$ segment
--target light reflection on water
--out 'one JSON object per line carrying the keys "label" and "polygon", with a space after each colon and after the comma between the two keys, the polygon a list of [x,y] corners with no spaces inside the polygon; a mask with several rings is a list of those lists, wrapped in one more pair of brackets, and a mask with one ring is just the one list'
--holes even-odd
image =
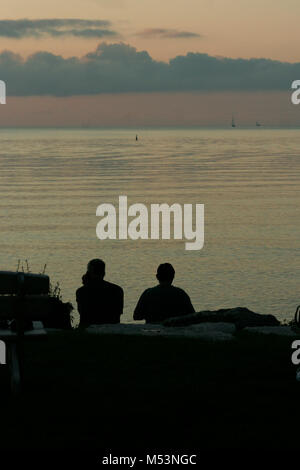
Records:
{"label": "light reflection on water", "polygon": [[[300,301],[298,286],[300,275],[300,265],[297,255],[300,249],[299,235],[300,207],[299,181],[300,165],[300,132],[296,130],[236,130],[188,129],[138,131],[139,141],[135,141],[136,130],[0,130],[0,179],[1,269],[15,269],[19,258],[29,260],[32,271],[40,271],[46,262],[48,275],[61,284],[64,300],[75,302],[74,294],[81,281],[88,259],[102,257],[107,262],[107,279],[122,285],[125,291],[125,321],[130,321],[137,298],[145,288],[155,284],[155,269],[160,262],[170,261],[176,269],[176,284],[187,290],[197,310],[237,306],[245,306],[261,313],[273,313],[282,318],[291,315]],[[101,241],[96,238],[96,207],[105,202],[118,203],[118,195],[128,195],[128,203],[205,203],[205,245],[203,251],[184,251],[184,241]]]}

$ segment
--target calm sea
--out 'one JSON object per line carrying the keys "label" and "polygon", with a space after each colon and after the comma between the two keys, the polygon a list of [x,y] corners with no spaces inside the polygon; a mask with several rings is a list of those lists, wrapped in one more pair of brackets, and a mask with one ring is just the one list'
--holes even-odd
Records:
{"label": "calm sea", "polygon": [[[75,303],[75,289],[79,287],[89,259],[101,256],[107,263],[107,279],[121,285],[125,292],[125,313],[122,321],[131,321],[133,310],[139,296],[144,289],[155,284],[156,266],[162,262],[171,262],[176,270],[176,284],[188,291],[196,310],[243,306],[262,313],[272,313],[281,318],[290,318],[300,301],[300,244],[299,233],[300,211],[300,130],[269,130],[260,128],[248,130],[236,129],[208,129],[138,130],[139,140],[135,141],[136,130],[68,130],[62,129],[28,130],[2,129],[0,133],[0,178],[1,270],[15,270],[19,259],[28,261],[32,272],[39,272],[45,265],[53,283],[60,282],[63,300]],[[129,204],[141,202],[147,205],[154,203],[205,203],[205,245],[201,251],[184,251],[184,241],[140,241],[100,241],[96,236],[96,207],[102,203],[118,204],[118,195],[127,195]]]}

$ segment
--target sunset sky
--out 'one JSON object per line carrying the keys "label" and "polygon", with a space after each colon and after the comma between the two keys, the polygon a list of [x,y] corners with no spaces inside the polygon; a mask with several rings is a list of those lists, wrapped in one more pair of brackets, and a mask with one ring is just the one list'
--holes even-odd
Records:
{"label": "sunset sky", "polygon": [[[299,36],[300,2],[296,0],[153,0],[74,0],[66,2],[59,0],[11,0],[1,5],[0,30],[0,79],[6,80],[8,97],[5,114],[1,109],[0,125],[142,125],[199,125],[225,124],[233,111],[246,126],[256,117],[271,125],[300,125],[300,111],[289,102],[291,80],[300,79]],[[245,59],[269,59],[266,61],[239,61]],[[43,51],[49,54],[31,55]]]}

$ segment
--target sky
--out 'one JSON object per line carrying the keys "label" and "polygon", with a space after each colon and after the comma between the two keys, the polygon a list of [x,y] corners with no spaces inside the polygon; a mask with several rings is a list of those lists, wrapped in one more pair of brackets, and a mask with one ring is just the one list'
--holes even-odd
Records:
{"label": "sky", "polygon": [[300,11],[299,0],[146,0],[74,0],[66,2],[59,0],[11,0],[1,5],[0,30],[0,79],[5,80],[7,87],[7,101],[5,112],[1,108],[0,121],[2,125],[128,125],[217,125],[226,123],[233,112],[243,124],[250,125],[255,117],[271,125],[300,125],[300,109],[290,103],[290,87],[293,80],[300,79],[299,27]]}

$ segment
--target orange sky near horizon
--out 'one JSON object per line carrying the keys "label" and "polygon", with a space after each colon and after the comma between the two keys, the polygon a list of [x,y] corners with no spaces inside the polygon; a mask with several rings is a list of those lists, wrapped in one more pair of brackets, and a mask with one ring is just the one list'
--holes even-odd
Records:
{"label": "orange sky near horizon", "polygon": [[181,92],[179,93],[139,93],[107,94],[84,96],[77,96],[61,98],[55,97],[10,97],[5,106],[0,106],[0,127],[99,127],[128,127],[139,129],[149,126],[226,126],[230,127],[233,112],[238,127],[249,126],[254,127],[257,119],[264,127],[287,127],[300,126],[300,105],[296,106],[291,103],[289,92],[215,92],[209,93]]}
{"label": "orange sky near horizon", "polygon": [[[300,54],[298,50],[300,7],[299,0],[217,0],[74,0],[65,3],[60,0],[11,0],[1,5],[1,19],[74,18],[107,20],[111,22],[111,28],[117,32],[118,36],[103,39],[109,43],[122,41],[136,47],[139,50],[147,50],[154,59],[166,61],[171,58],[189,51],[236,58],[262,57],[294,62],[300,61]],[[67,37],[57,39],[49,37],[39,38],[11,39],[0,37],[0,50],[7,49],[25,56],[39,50],[44,50],[65,56],[80,56],[95,49],[97,45],[102,39],[96,38],[90,39]],[[151,28],[162,28],[196,33],[203,37],[181,38],[171,38],[139,37],[136,33]]]}

